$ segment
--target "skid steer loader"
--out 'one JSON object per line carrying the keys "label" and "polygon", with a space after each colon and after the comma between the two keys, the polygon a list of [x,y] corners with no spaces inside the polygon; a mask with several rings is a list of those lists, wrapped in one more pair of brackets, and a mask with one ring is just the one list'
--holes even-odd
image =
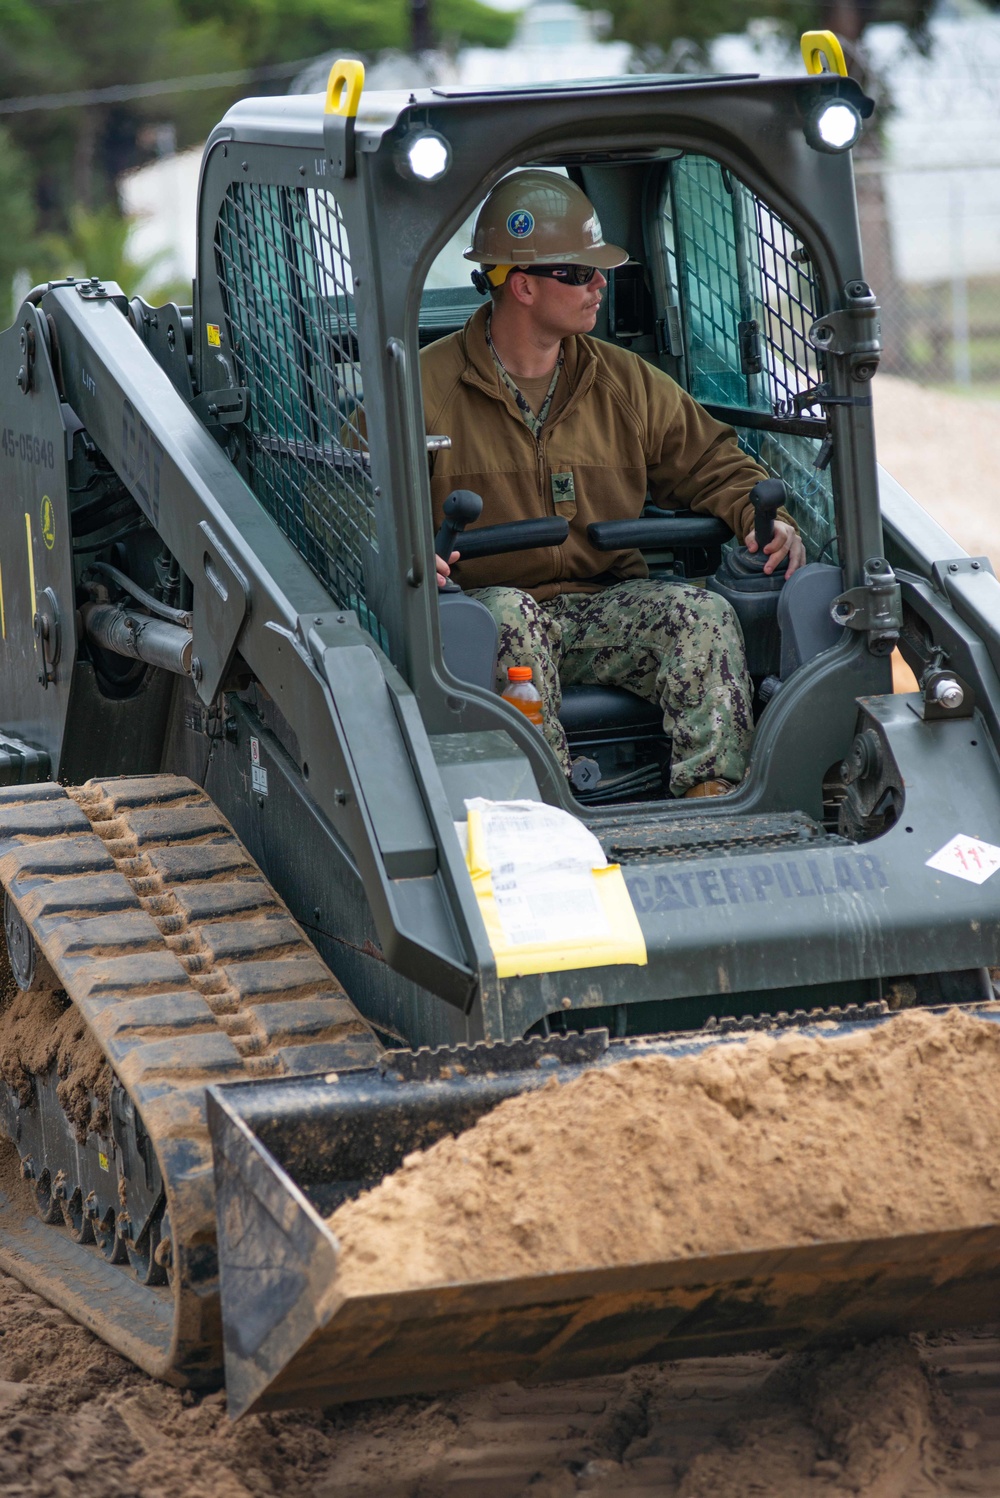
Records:
{"label": "skid steer loader", "polygon": [[[570,85],[364,93],[359,64],[337,65],[324,95],[248,100],[229,111],[204,150],[194,307],[150,306],[97,277],[37,287],[0,341],[0,871],[12,987],[0,1018],[0,1122],[13,1147],[0,1201],[0,1263],[157,1376],[205,1387],[226,1374],[232,1411],[440,1388],[477,1379],[550,1378],[657,1357],[996,1316],[1000,1227],[615,1268],[348,1299],[335,1293],[338,1246],[322,1217],[422,1146],[471,1123],[504,1097],[631,1055],[739,1043],[744,1029],[801,1024],[823,1034],[889,1022],[899,1005],[967,1003],[992,1016],[1000,831],[1000,586],[987,559],[968,557],[875,463],[871,391],[880,351],[878,301],[864,278],[849,149],[873,109],[825,36],[812,37],[803,77],[634,77]],[[596,335],[650,360],[730,425],[786,495],[810,564],[773,590],[718,522],[651,505],[635,521],[609,523],[595,545],[641,547],[653,576],[706,580],[734,602],[745,632],[758,714],[750,771],[737,793],[693,807],[665,793],[671,746],[659,713],[620,689],[568,690],[562,713],[574,752],[597,768],[577,796],[537,729],[495,692],[493,623],[474,599],[436,589],[427,456],[450,439],[424,430],[419,347],[461,326],[478,301],[461,257],[469,215],[503,174],[529,163],[568,173],[631,259],[612,275]],[[502,846],[516,863],[543,841],[557,863],[530,876],[583,891],[595,929],[511,927],[490,872]],[[465,554],[553,543],[551,515],[496,532],[457,499],[448,516]],[[558,860],[575,830],[599,849],[586,867]],[[915,691],[892,693],[895,649],[919,680]],[[775,486],[763,485],[757,522],[766,535]]]}

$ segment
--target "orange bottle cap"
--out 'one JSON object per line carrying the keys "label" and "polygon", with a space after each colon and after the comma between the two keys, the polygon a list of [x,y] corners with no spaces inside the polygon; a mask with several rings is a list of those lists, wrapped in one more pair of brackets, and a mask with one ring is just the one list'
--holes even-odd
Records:
{"label": "orange bottle cap", "polygon": [[513,666],[508,668],[507,672],[508,680],[513,681],[527,681],[531,680],[532,674],[532,668],[524,666]]}

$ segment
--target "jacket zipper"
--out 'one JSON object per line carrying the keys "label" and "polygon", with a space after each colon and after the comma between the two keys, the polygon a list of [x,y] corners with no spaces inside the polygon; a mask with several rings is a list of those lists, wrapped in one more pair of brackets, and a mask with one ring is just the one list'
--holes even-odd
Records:
{"label": "jacket zipper", "polygon": [[[556,508],[550,492],[546,496],[545,485],[545,473],[546,467],[544,447],[546,428],[543,427],[541,434],[534,437],[536,447],[538,491],[543,515],[556,515]],[[551,576],[550,583],[558,585],[559,580],[559,567],[561,560],[561,548],[557,546],[547,548],[550,553],[549,563]]]}

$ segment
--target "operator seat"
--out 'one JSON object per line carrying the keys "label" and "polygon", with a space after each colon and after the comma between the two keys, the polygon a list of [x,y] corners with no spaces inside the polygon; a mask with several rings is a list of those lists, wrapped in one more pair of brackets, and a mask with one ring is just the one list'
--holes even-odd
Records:
{"label": "operator seat", "polygon": [[[498,634],[496,622],[483,604],[456,590],[439,594],[439,614],[444,660],[458,678],[491,690],[495,689]],[[567,686],[563,689],[560,719],[569,737],[614,729],[626,731],[662,725],[662,711],[656,704],[647,702],[623,688],[587,684]]]}
{"label": "operator seat", "polygon": [[614,728],[624,731],[662,726],[663,711],[657,704],[646,701],[625,688],[586,684],[564,687],[559,717],[568,737]]}

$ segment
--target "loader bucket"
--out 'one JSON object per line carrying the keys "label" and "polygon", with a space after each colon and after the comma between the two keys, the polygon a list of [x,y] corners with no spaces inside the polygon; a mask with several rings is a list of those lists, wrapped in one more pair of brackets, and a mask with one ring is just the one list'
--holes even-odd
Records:
{"label": "loader bucket", "polygon": [[[376,1068],[333,1076],[221,1085],[209,1090],[209,1120],[214,1146],[225,1363],[230,1414],[422,1393],[513,1379],[528,1384],[624,1370],[633,1364],[954,1326],[1000,1319],[1000,1224],[870,1240],[816,1241],[803,1245],[443,1285],[346,1297],[337,1290],[338,1242],[323,1219],[343,1200],[376,1183],[411,1151],[469,1127],[503,1098],[636,1053],[637,1043],[609,1044],[604,1031],[563,1039],[430,1053],[388,1052]],[[720,1041],[690,1034],[640,1043],[642,1051],[680,1055]],[[886,1020],[882,1017],[822,1024],[825,1036]]]}

